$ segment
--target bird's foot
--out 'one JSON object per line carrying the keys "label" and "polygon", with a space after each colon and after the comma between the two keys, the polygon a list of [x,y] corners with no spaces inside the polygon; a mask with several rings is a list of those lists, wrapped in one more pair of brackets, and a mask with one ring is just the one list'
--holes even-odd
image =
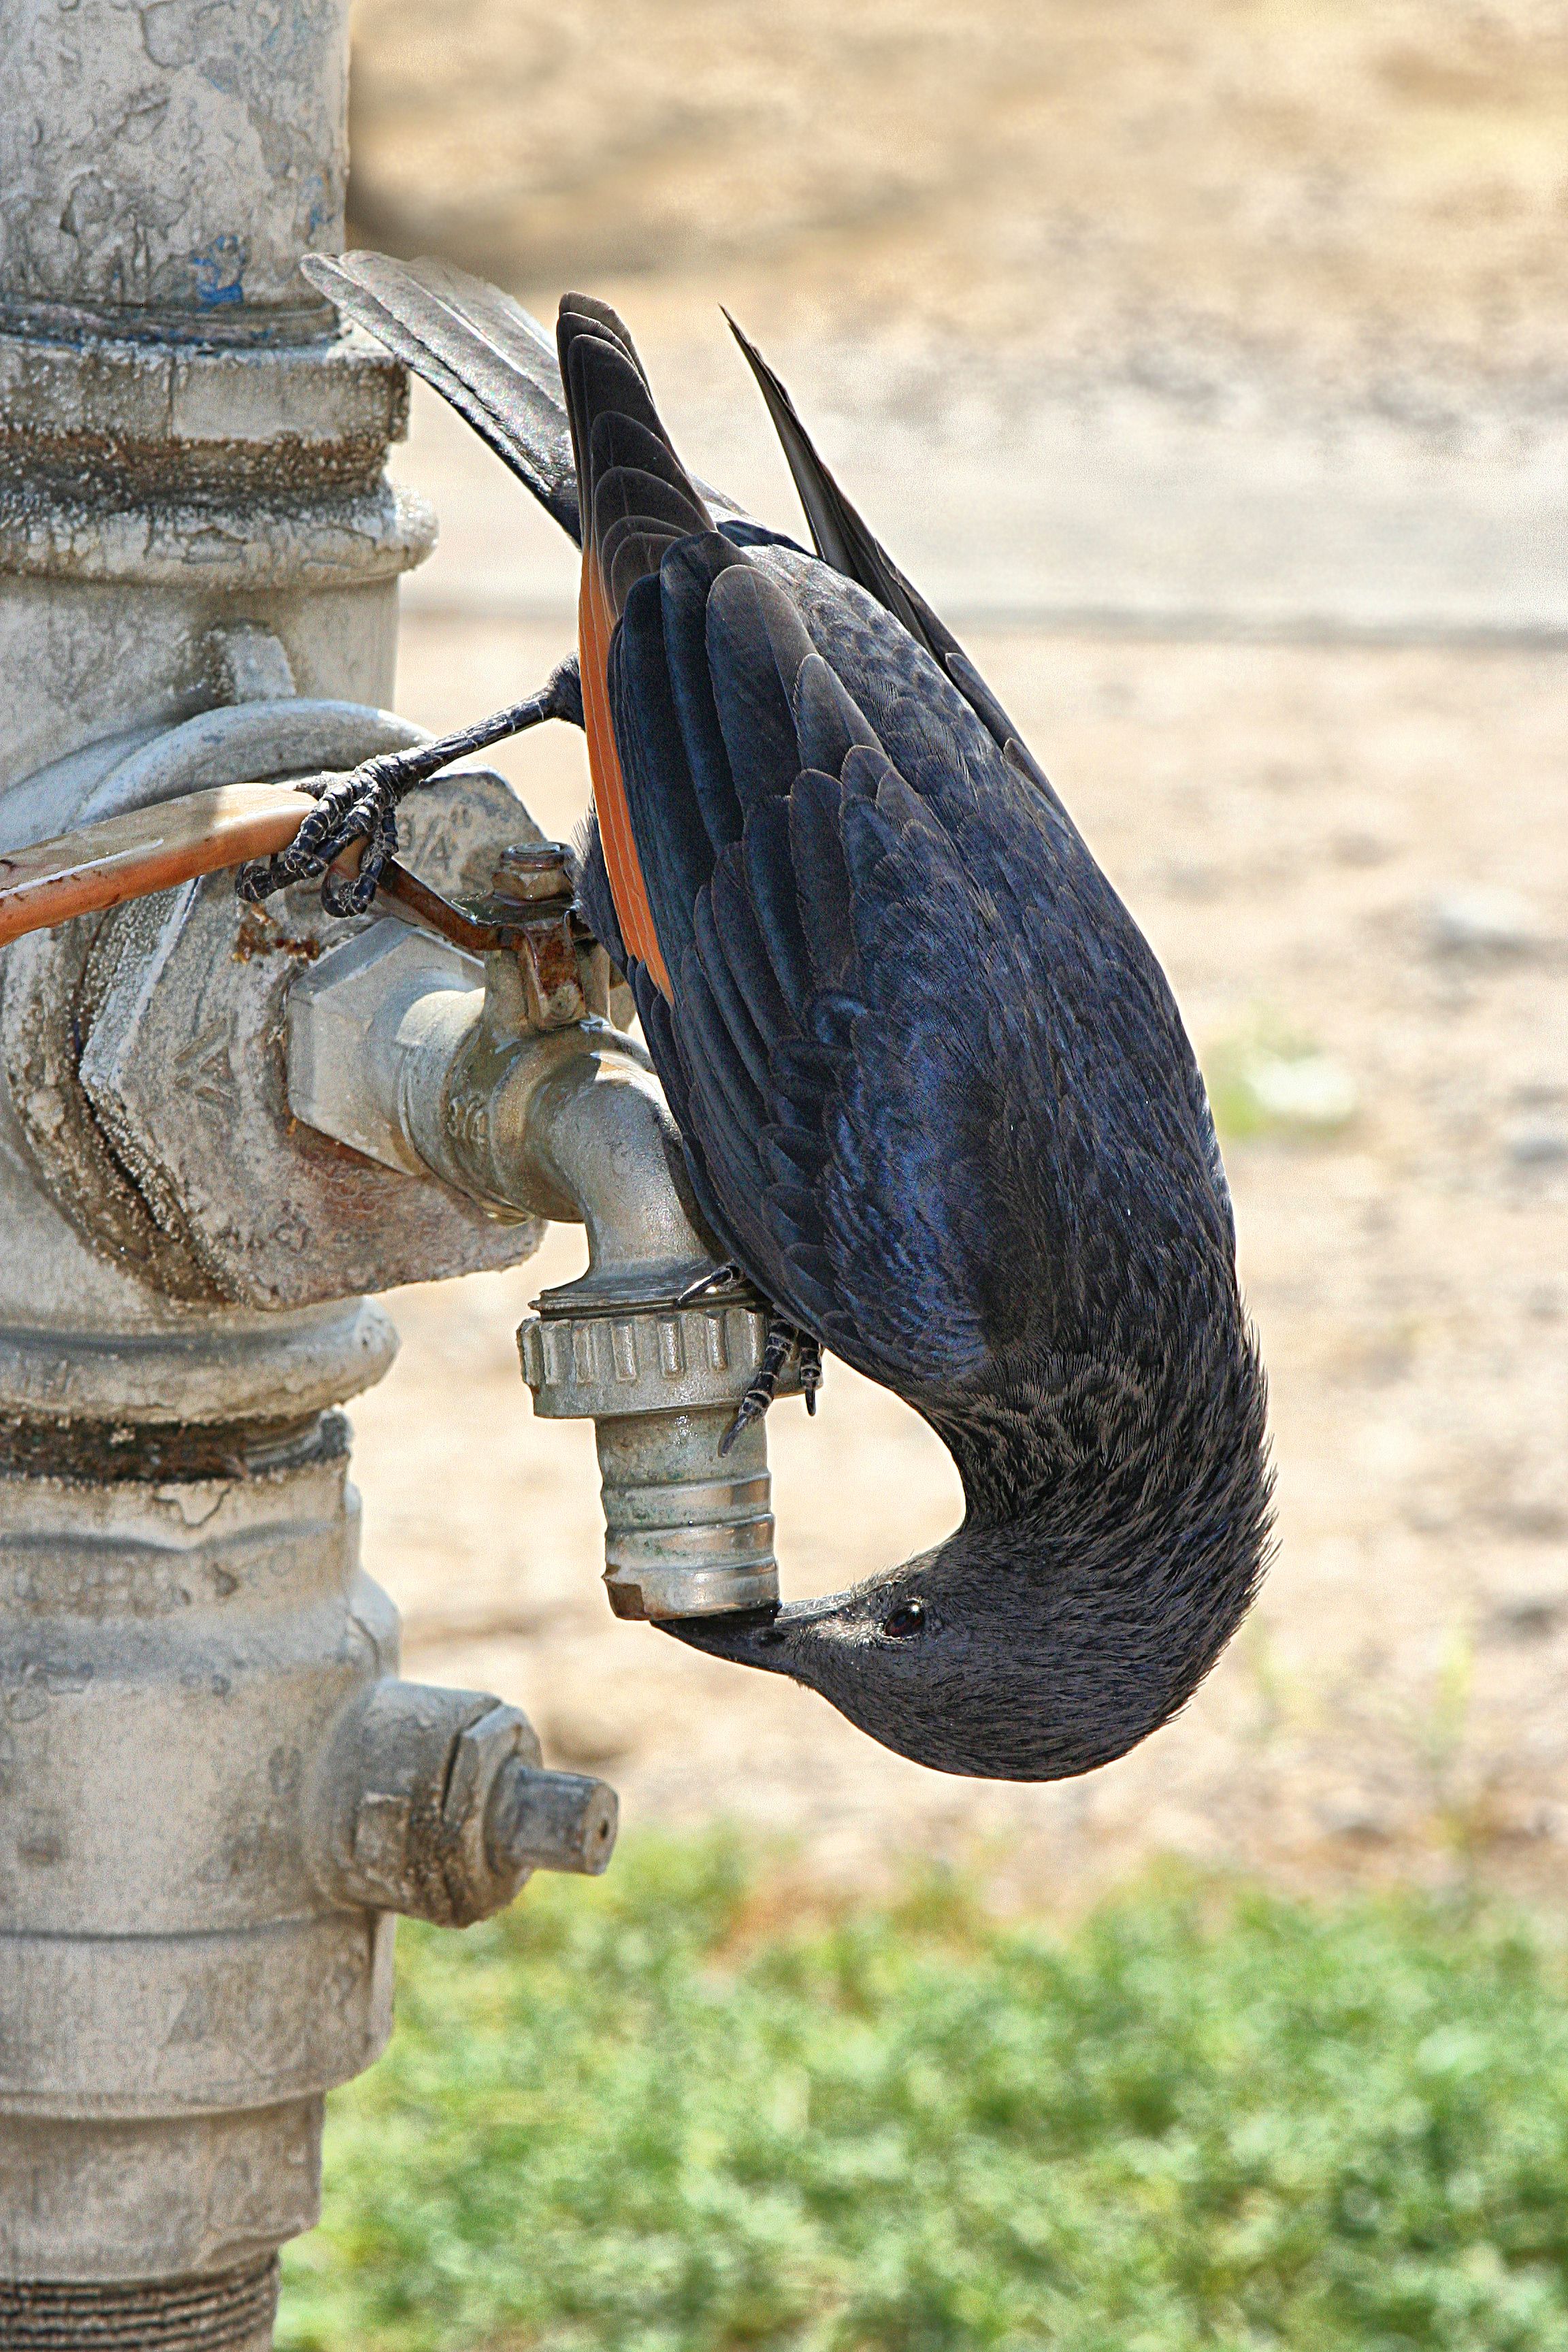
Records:
{"label": "bird's foot", "polygon": [[718,1449],[721,1456],[727,1455],[745,1429],[763,1417],[775,1398],[779,1381],[792,1354],[798,1350],[802,1387],[809,1412],[815,1412],[816,1396],[822,1381],[821,1347],[815,1338],[775,1313],[770,1318],[762,1360]]}
{"label": "bird's foot", "polygon": [[815,1417],[816,1411],[816,1400],[822,1385],[824,1374],[823,1355],[820,1342],[812,1335],[797,1330],[798,1370],[801,1388],[808,1417]]}
{"label": "bird's foot", "polygon": [[[285,849],[240,866],[235,886],[241,902],[256,904],[292,884],[322,877],[321,899],[327,913],[336,916],[358,915],[367,911],[387,859],[395,856],[399,843],[395,812],[400,795],[397,775],[388,773],[398,755],[381,755],[349,772],[299,781],[295,788],[310,795],[317,803]],[[333,872],[334,866],[356,842],[363,845],[355,867]]]}
{"label": "bird's foot", "polygon": [[[429,781],[454,761],[552,718],[583,725],[580,679],[575,657],[560,665],[543,689],[500,712],[429,744],[374,757],[350,772],[300,781],[297,786],[318,803],[286,849],[240,866],[236,887],[240,900],[256,904],[289,885],[322,877],[321,904],[333,916],[354,916],[369,910],[384,864],[398,849],[395,809],[409,791]],[[357,843],[363,844],[353,870],[340,864]]]}

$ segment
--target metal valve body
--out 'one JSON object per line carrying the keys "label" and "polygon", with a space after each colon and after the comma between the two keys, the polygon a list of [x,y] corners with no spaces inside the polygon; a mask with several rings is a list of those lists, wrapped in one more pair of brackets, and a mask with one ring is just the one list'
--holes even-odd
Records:
{"label": "metal valve body", "polygon": [[[488,1696],[400,1685],[394,1610],[362,1571],[341,1404],[387,1370],[396,1334],[366,1291],[526,1257],[541,1223],[358,1155],[291,1118],[282,1052],[288,984],[342,936],[304,893],[247,916],[221,876],[11,947],[0,963],[0,2349],[127,2345],[259,2352],[270,2342],[278,2246],[315,2217],[322,2091],[371,2062],[389,2030],[393,1911],[460,1922],[508,1900],[531,1867],[601,1868],[614,1837],[614,1797],[599,1784],[544,1771],[524,1718]],[[397,576],[429,551],[433,520],[383,470],[406,415],[403,372],[334,320],[297,273],[302,247],[342,244],[347,9],[128,11],[107,1],[0,0],[0,184],[6,197],[0,281],[0,851],[206,785],[340,767],[416,737],[391,713]],[[455,782],[409,814],[412,855],[443,891],[469,888],[533,828],[499,778]]]}

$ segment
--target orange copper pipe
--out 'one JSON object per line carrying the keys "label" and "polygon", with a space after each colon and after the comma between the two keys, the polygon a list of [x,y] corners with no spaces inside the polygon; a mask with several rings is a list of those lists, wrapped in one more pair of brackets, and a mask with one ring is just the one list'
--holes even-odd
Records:
{"label": "orange copper pipe", "polygon": [[26,933],[164,889],[185,880],[274,853],[291,842],[304,817],[317,804],[310,796],[280,785],[243,782],[196,793],[93,824],[75,832],[0,856],[0,946]]}

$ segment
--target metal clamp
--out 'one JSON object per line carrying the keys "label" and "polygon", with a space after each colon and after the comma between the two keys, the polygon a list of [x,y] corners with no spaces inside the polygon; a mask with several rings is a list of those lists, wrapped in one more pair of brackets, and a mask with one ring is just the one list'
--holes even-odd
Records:
{"label": "metal clamp", "polygon": [[568,1026],[591,1013],[608,1015],[608,961],[577,911],[571,876],[569,849],[557,842],[510,845],[499,856],[489,893],[462,899],[447,898],[397,860],[389,860],[381,872],[378,889],[407,915],[471,955],[508,954],[517,957],[523,978],[527,1025],[541,1032]]}

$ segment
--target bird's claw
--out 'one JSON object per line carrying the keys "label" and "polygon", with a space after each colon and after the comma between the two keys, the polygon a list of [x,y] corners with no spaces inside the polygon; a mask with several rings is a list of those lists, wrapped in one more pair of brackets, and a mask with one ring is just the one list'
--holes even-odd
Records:
{"label": "bird's claw", "polygon": [[732,1261],[704,1273],[678,1295],[676,1305],[684,1307],[721,1290],[734,1288],[743,1284],[745,1279],[742,1270]]}
{"label": "bird's claw", "polygon": [[[384,753],[348,772],[302,781],[294,787],[317,800],[290,844],[272,856],[243,865],[237,877],[237,895],[252,905],[293,884],[323,877],[321,897],[326,912],[334,916],[357,916],[368,911],[385,862],[396,854],[398,838],[395,811],[399,796],[396,756]],[[340,874],[330,870],[356,840],[364,844],[355,872]]]}
{"label": "bird's claw", "polygon": [[[409,791],[429,782],[458,760],[553,718],[584,725],[580,675],[574,656],[559,666],[542,689],[489,717],[434,741],[374,756],[350,772],[302,781],[295,787],[318,800],[289,845],[270,857],[252,861],[239,868],[236,892],[244,902],[258,903],[289,885],[323,876],[321,900],[328,914],[352,917],[369,911],[382,870],[398,848],[395,808]],[[365,844],[354,871],[339,873],[331,869],[357,840]]]}
{"label": "bird's claw", "polygon": [[824,1370],[821,1343],[812,1335],[802,1330],[796,1333],[798,1374],[808,1417],[816,1417],[816,1401],[822,1385]]}
{"label": "bird's claw", "polygon": [[802,1389],[809,1413],[815,1414],[816,1395],[822,1381],[822,1356],[820,1343],[811,1335],[774,1313],[770,1318],[761,1362],[719,1446],[720,1456],[727,1456],[745,1429],[763,1417],[776,1396],[778,1382],[792,1354],[797,1354]]}

